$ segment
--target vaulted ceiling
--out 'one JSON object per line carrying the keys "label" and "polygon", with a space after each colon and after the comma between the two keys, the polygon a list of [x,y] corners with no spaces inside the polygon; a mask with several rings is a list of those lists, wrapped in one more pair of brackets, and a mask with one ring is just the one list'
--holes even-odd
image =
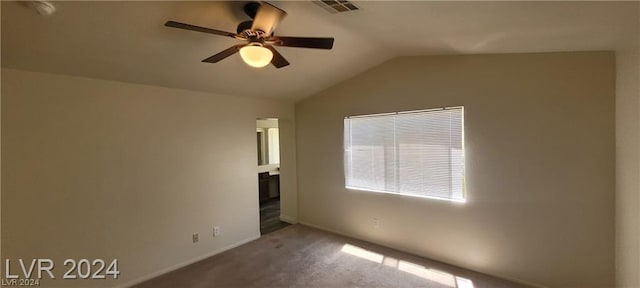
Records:
{"label": "vaulted ceiling", "polygon": [[245,2],[189,2],[185,1],[163,2],[54,2],[57,12],[50,16],[41,16],[22,2],[1,2],[1,59],[2,67],[103,79],[243,96],[280,98],[296,100],[309,96],[393,57],[412,55],[500,53],[601,50],[616,50],[638,40],[638,2],[425,2],[373,1],[354,2],[360,9],[356,11],[332,14],[310,1],[271,1],[289,14],[276,30],[276,35],[320,37],[335,37],[334,50],[322,50],[279,47],[280,51],[292,64],[280,70],[270,66],[259,69],[249,67],[236,55],[215,64],[201,63],[204,59],[237,43],[236,39],[164,27],[164,21],[173,20],[233,32],[239,22],[250,19],[241,11]]}

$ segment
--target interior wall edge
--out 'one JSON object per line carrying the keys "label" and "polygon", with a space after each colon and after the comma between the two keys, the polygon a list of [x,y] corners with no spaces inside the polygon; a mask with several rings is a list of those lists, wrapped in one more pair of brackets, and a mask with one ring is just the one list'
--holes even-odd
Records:
{"label": "interior wall edge", "polygon": [[615,228],[615,286],[621,288],[633,288],[640,287],[640,164],[640,159],[640,35],[640,3],[635,3],[636,7],[635,11],[636,25],[630,28],[634,30],[627,42],[616,50],[616,147]]}

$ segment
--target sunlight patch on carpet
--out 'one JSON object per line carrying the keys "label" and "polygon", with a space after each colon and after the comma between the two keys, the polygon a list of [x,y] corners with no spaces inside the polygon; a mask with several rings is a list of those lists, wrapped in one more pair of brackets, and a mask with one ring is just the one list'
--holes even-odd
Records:
{"label": "sunlight patch on carpet", "polygon": [[383,260],[384,256],[380,254],[372,252],[362,248],[348,244],[346,244],[342,247],[341,251],[373,262],[379,263],[381,264]]}
{"label": "sunlight patch on carpet", "polygon": [[473,282],[471,280],[438,270],[422,266],[408,261],[400,260],[370,251],[366,249],[349,244],[344,244],[341,251],[345,253],[383,265],[394,268],[407,273],[454,288],[474,288]]}

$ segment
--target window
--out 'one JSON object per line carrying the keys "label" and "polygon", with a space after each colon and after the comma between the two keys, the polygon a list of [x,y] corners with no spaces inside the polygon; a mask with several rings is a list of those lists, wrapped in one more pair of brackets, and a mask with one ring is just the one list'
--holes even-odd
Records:
{"label": "window", "polygon": [[452,107],[439,109],[347,117],[344,121],[345,177],[347,188],[450,200],[464,202],[464,172],[463,107]]}

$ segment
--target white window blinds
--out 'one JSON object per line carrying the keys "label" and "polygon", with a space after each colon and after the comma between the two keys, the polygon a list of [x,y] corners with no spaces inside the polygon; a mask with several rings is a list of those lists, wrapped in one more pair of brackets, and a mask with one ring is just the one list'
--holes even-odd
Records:
{"label": "white window blinds", "polygon": [[464,201],[463,107],[436,110],[378,115],[370,115],[346,118],[344,123],[345,163],[345,176],[347,188],[396,193],[433,198]]}

